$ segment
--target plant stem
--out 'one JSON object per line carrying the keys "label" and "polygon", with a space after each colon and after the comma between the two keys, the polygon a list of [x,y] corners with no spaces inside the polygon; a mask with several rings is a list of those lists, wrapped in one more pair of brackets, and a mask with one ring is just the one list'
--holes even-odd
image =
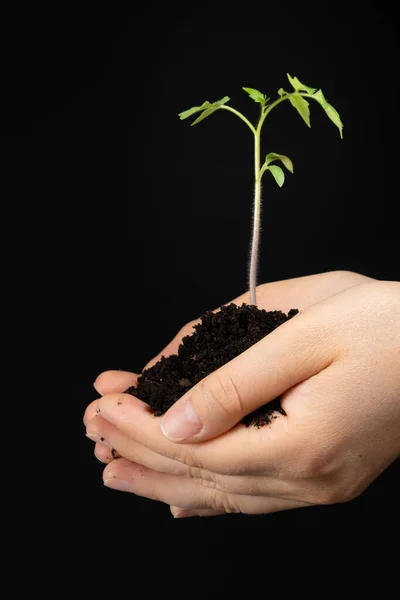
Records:
{"label": "plant stem", "polygon": [[254,136],[254,163],[255,173],[253,215],[253,230],[251,246],[251,250],[249,272],[249,281],[250,305],[257,306],[256,295],[258,263],[260,233],[261,213],[261,188],[260,165],[260,126],[258,126]]}
{"label": "plant stem", "polygon": [[222,109],[227,110],[233,113],[246,123],[249,128],[250,128],[254,135],[256,135],[256,130],[255,128],[249,120],[245,117],[240,112],[233,108],[228,105],[223,105],[219,108]]}
{"label": "plant stem", "polygon": [[[279,98],[268,106],[262,106],[260,119],[256,129],[248,119],[238,111],[228,105],[223,105],[219,108],[227,110],[233,113],[246,123],[251,130],[254,136],[254,175],[255,179],[254,188],[253,221],[253,229],[250,254],[249,281],[250,305],[257,306],[256,292],[257,284],[258,261],[261,220],[261,204],[262,200],[261,189],[261,180],[262,178],[260,153],[261,130],[266,117],[272,109],[284,101],[290,98],[295,93],[289,93]],[[301,92],[299,95],[307,97],[312,95]]]}
{"label": "plant stem", "polygon": [[[287,94],[266,107],[262,106],[261,116],[256,129],[252,127],[254,135],[254,156],[255,178],[254,193],[253,216],[253,232],[252,236],[250,260],[249,271],[249,283],[250,305],[257,306],[256,292],[257,284],[258,263],[259,253],[259,244],[261,224],[261,206],[262,202],[261,185],[262,174],[261,169],[260,150],[261,130],[266,117],[271,110],[279,104],[290,97],[293,94]],[[242,119],[244,117],[235,111]],[[308,96],[308,94],[301,94]]]}
{"label": "plant stem", "polygon": [[249,276],[250,305],[256,305],[256,296],[257,274],[260,231],[261,197],[260,159],[260,133],[261,129],[260,124],[262,125],[261,118],[259,125],[256,129],[247,118],[242,115],[239,111],[227,105],[222,105],[222,109],[228,110],[236,115],[248,125],[254,136],[255,179],[254,196],[253,232],[252,237]]}

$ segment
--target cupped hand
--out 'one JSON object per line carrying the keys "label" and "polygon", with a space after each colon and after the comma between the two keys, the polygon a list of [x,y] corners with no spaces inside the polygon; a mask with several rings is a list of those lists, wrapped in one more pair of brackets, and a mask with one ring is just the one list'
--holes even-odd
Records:
{"label": "cupped hand", "polygon": [[[218,514],[227,512],[264,513],[314,504],[347,501],[358,495],[399,455],[400,397],[400,283],[380,282],[352,273],[337,272],[260,286],[259,306],[268,310],[300,307],[300,313],[242,354],[195,386],[169,410],[162,420],[153,417],[147,404],[120,392],[136,382],[136,374],[111,372],[101,375],[95,386],[104,395],[86,409],[85,420],[89,434],[107,443],[123,457],[110,462],[103,473],[107,485],[168,503],[179,517],[194,514]],[[246,427],[239,422],[245,415],[281,394],[285,414],[263,428]],[[188,415],[192,430],[178,431],[179,419]],[[170,345],[169,351],[174,352],[187,331],[187,327]],[[97,443],[97,455],[104,460],[110,449]],[[173,436],[167,431],[171,423]]]}
{"label": "cupped hand", "polygon": [[[346,271],[334,271],[325,273],[301,277],[264,284],[257,287],[257,301],[259,309],[272,310],[281,310],[286,313],[292,308],[304,309],[332,295],[356,285],[372,280],[367,277],[357,273]],[[101,373],[93,384],[97,392],[102,395],[123,392],[130,387],[137,384],[138,377],[136,373],[112,370]],[[143,370],[157,363],[162,356],[168,356],[177,352],[183,338],[194,332],[194,325],[200,322],[200,318],[194,320],[184,325],[164,349],[146,364]],[[115,450],[111,453],[111,447],[103,436],[99,436],[94,433],[95,421],[92,421],[91,432],[89,436],[95,443],[95,455],[103,462],[109,463],[117,454]],[[97,408],[97,401],[91,403],[85,413],[84,418],[85,426],[94,417],[98,417]],[[244,302],[248,302],[248,292],[231,301],[239,306]],[[101,419],[96,419],[98,426]]]}

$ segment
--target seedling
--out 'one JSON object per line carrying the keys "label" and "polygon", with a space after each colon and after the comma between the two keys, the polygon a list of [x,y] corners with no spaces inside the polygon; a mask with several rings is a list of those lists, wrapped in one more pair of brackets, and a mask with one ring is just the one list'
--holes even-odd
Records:
{"label": "seedling", "polygon": [[284,155],[272,152],[267,155],[263,164],[261,164],[261,131],[266,118],[273,109],[287,99],[298,112],[308,127],[311,127],[309,103],[307,99],[313,99],[320,104],[331,121],[338,127],[341,139],[343,136],[343,126],[339,114],[332,105],[327,102],[321,89],[312,88],[300,82],[297,77],[292,77],[287,73],[288,80],[295,91],[287,92],[282,88],[277,91],[278,98],[270,103],[270,98],[256,89],[246,87],[242,88],[253,100],[261,105],[261,114],[257,125],[255,126],[240,112],[227,104],[231,98],[227,96],[213,103],[206,101],[200,106],[195,106],[178,114],[181,120],[185,119],[197,113],[201,113],[191,125],[197,124],[216,111],[221,109],[230,111],[241,119],[250,129],[254,137],[254,193],[253,216],[253,231],[250,252],[249,277],[250,305],[257,305],[256,298],[257,277],[260,233],[261,199],[261,181],[265,172],[269,171],[280,188],[285,180],[285,172],[280,166],[272,163],[280,162],[289,172],[293,173],[293,164],[290,158]]}

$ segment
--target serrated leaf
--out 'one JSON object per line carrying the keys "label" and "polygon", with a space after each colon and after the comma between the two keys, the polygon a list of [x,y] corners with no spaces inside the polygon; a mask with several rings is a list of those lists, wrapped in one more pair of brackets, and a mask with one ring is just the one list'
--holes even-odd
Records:
{"label": "serrated leaf", "polygon": [[258,90],[253,88],[245,87],[241,88],[247,92],[252,99],[256,102],[263,104],[266,102],[266,96]]}
{"label": "serrated leaf", "polygon": [[210,101],[206,101],[200,106],[196,106],[182,112],[178,115],[181,120],[183,120],[189,117],[198,112],[204,111],[210,108],[216,109],[221,107],[222,105],[227,103],[230,99],[227,95],[220,100],[212,103],[208,102]]}
{"label": "serrated leaf", "polygon": [[285,180],[285,176],[284,172],[281,167],[280,167],[276,165],[270,165],[267,170],[269,170],[273,176],[279,187],[283,187],[282,186]]}
{"label": "serrated leaf", "polygon": [[288,97],[291,103],[296,109],[305,122],[308,127],[311,127],[310,120],[310,116],[309,103],[299,94],[292,94]]}
{"label": "serrated leaf", "polygon": [[273,161],[277,160],[281,161],[288,170],[292,173],[293,173],[294,167],[293,169],[293,164],[290,158],[285,155],[280,154],[276,153],[269,153],[266,157],[265,162],[265,166],[269,165]]}
{"label": "serrated leaf", "polygon": [[312,88],[306,85],[299,81],[300,80],[296,77],[292,77],[287,72],[287,76],[289,81],[295,90],[296,92],[303,91],[304,91],[310,94],[314,94],[315,91],[316,93],[316,88]]}

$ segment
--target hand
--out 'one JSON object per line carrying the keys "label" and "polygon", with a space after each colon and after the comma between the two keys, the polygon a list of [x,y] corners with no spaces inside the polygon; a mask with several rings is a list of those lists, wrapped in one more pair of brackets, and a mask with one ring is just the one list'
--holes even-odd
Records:
{"label": "hand", "polygon": [[[260,305],[268,309],[300,307],[301,313],[194,387],[170,409],[163,419],[165,431],[168,426],[168,418],[182,406],[191,406],[200,418],[202,429],[197,428],[192,436],[176,434],[177,416],[172,419],[175,430],[173,437],[185,437],[183,444],[167,440],[160,428],[160,421],[152,416],[147,405],[120,391],[136,382],[136,375],[123,373],[102,374],[96,385],[100,392],[107,394],[88,407],[85,418],[88,429],[107,440],[124,458],[112,461],[105,469],[104,476],[110,486],[124,489],[171,504],[175,513],[183,509],[182,514],[216,514],[227,512],[264,513],[313,504],[347,501],[358,495],[399,455],[400,394],[400,284],[395,282],[378,282],[352,273],[333,273],[263,286]],[[280,394],[287,417],[281,416],[270,426],[259,429],[245,427],[239,423],[242,417]],[[101,415],[94,417],[96,405]]]}

